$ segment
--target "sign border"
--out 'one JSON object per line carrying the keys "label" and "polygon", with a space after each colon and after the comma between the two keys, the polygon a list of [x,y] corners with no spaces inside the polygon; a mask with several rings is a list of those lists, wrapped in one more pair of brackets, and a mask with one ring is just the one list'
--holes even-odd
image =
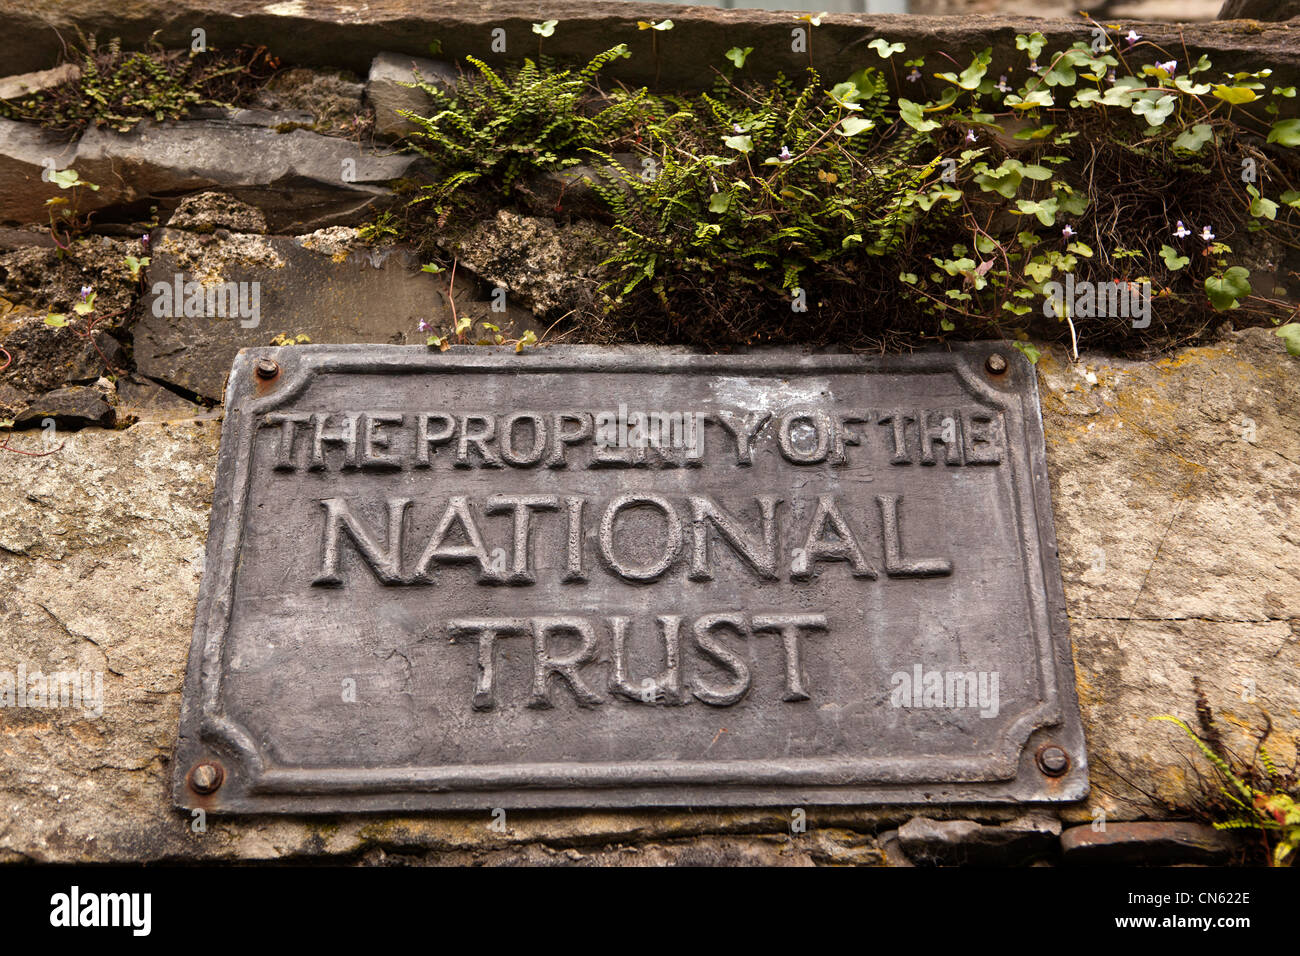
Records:
{"label": "sign border", "polygon": [[[1056,545],[1035,368],[1011,343],[983,342],[954,349],[889,357],[763,350],[715,356],[679,348],[552,346],[517,354],[510,348],[459,346],[442,353],[419,346],[334,345],[251,348],[237,354],[228,381],[207,548],[186,675],[173,771],[173,799],[178,807],[220,813],[320,813],[515,808],[1064,802],[1081,800],[1089,794],[1088,771]],[[359,769],[295,769],[270,766],[251,735],[221,710],[222,653],[231,607],[251,471],[255,420],[303,393],[318,374],[526,374],[530,371],[801,376],[822,373],[935,373],[955,375],[975,399],[1008,413],[1009,466],[1026,574],[1041,573],[1042,592],[1025,580],[1044,701],[1014,722],[999,738],[997,752],[976,759],[912,755],[883,758],[832,757],[727,761],[580,762]],[[1053,777],[1040,769],[1036,752],[1049,744],[1063,749],[1070,758],[1067,772]],[[196,786],[192,770],[203,762],[219,767],[217,787]],[[263,358],[278,363],[278,375],[265,382],[254,371]],[[1005,372],[988,373],[985,361],[996,352],[1005,360]]]}

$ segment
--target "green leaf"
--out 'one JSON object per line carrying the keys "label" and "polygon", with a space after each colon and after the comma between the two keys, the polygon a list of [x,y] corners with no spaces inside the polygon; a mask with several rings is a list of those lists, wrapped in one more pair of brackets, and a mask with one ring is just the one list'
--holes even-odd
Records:
{"label": "green leaf", "polygon": [[940,127],[940,123],[924,118],[922,105],[904,98],[898,98],[899,116],[910,126],[919,132],[928,132]]}
{"label": "green leaf", "polygon": [[82,184],[79,175],[74,168],[69,168],[52,172],[49,179],[62,189],[67,189]]}
{"label": "green leaf", "polygon": [[976,55],[970,66],[959,75],[955,81],[961,88],[968,90],[974,90],[983,78],[992,59],[992,50],[990,46]]}
{"label": "green leaf", "polygon": [[747,47],[743,48],[737,47],[733,47],[726,52],[725,56],[734,64],[737,69],[744,67],[746,59],[753,51],[754,47]]}
{"label": "green leaf", "polygon": [[748,135],[736,135],[724,138],[724,144],[730,148],[746,153],[750,152],[753,148],[753,144],[752,137]]}
{"label": "green leaf", "polygon": [[1237,308],[1241,299],[1250,294],[1249,271],[1242,266],[1233,266],[1218,276],[1211,275],[1205,279],[1204,287],[1215,310],[1222,311]]}
{"label": "green leaf", "polygon": [[1048,86],[1073,86],[1077,79],[1074,67],[1074,60],[1072,54],[1066,53],[1057,59],[1048,70],[1042,74],[1044,83]]}
{"label": "green leaf", "polygon": [[1041,356],[1041,352],[1031,343],[1016,341],[1011,344],[1020,351],[1021,351],[1032,364],[1036,364]]}
{"label": "green leaf", "polygon": [[559,20],[552,19],[539,23],[532,23],[532,32],[542,37],[549,37],[553,35],[555,29]]}
{"label": "green leaf", "polygon": [[879,56],[883,59],[887,59],[895,53],[903,53],[906,49],[905,43],[891,43],[881,38],[877,38],[868,43],[868,48],[876,50]]}
{"label": "green leaf", "polygon": [[1262,196],[1256,187],[1248,184],[1247,189],[1252,198],[1249,208],[1249,213],[1257,218],[1266,218],[1270,220],[1275,220],[1278,207],[1277,203]]}
{"label": "green leaf", "polygon": [[860,88],[853,82],[847,81],[835,85],[828,94],[837,105],[843,108],[856,111],[862,108],[856,101],[861,94]]}
{"label": "green leaf", "polygon": [[1131,109],[1134,114],[1145,119],[1153,127],[1158,127],[1162,125],[1175,108],[1176,99],[1173,94],[1167,94],[1157,99],[1149,96],[1140,98],[1132,105]]}
{"label": "green leaf", "polygon": [[1281,338],[1285,344],[1287,350],[1290,355],[1300,357],[1300,323],[1292,322],[1283,325],[1274,330],[1274,334]]}
{"label": "green leaf", "polygon": [[1190,263],[1190,257],[1179,255],[1177,250],[1169,245],[1162,245],[1159,253],[1168,269],[1172,271],[1177,271]]}
{"label": "green leaf", "polygon": [[1269,143],[1277,142],[1286,147],[1293,147],[1300,146],[1300,119],[1290,119],[1275,123],[1271,128],[1267,139]]}
{"label": "green leaf", "polygon": [[1213,88],[1213,95],[1218,98],[1234,105],[1248,103],[1260,98],[1253,90],[1245,86],[1236,86],[1230,87],[1224,84],[1216,84]]}
{"label": "green leaf", "polygon": [[1055,197],[1038,201],[1033,201],[1022,199],[1017,199],[1016,204],[1021,214],[1030,215],[1035,215],[1044,226],[1050,226],[1054,225],[1056,213],[1058,209],[1058,203]]}
{"label": "green leaf", "polygon": [[1014,139],[1028,141],[1042,139],[1050,135],[1056,129],[1055,125],[1048,125],[1043,127],[1023,129],[1014,134]]}
{"label": "green leaf", "polygon": [[843,119],[840,124],[841,129],[837,131],[846,137],[850,137],[858,133],[872,129],[876,125],[872,120],[850,116]]}
{"label": "green leaf", "polygon": [[720,191],[712,195],[709,201],[708,207],[710,212],[721,214],[726,213],[730,205],[732,197],[730,193]]}
{"label": "green leaf", "polygon": [[1031,59],[1037,59],[1043,48],[1046,42],[1046,37],[1041,33],[1036,31],[1028,35],[1017,35],[1016,40],[1016,49],[1026,51]]}
{"label": "green leaf", "polygon": [[46,316],[44,320],[44,324],[50,327],[57,328],[66,327],[69,323],[65,315],[52,313]]}
{"label": "green leaf", "polygon": [[1184,149],[1194,153],[1199,152],[1202,146],[1213,138],[1213,128],[1207,124],[1197,124],[1183,131],[1174,141],[1173,146],[1177,148]]}
{"label": "green leaf", "polygon": [[1050,107],[1054,105],[1054,100],[1050,92],[1040,89],[1028,93],[1023,97],[1016,94],[1008,94],[1004,101],[1005,105],[1018,109],[1028,109],[1041,106]]}

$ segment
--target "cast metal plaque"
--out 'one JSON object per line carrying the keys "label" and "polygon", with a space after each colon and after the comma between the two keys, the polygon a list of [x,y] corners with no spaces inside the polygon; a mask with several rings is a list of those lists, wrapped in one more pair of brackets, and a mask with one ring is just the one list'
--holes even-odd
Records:
{"label": "cast metal plaque", "polygon": [[1014,348],[984,343],[955,352],[890,358],[780,353],[709,356],[674,350],[553,347],[523,353],[472,347],[300,346],[242,351],[230,376],[208,547],[184,694],[173,789],[178,806],[230,812],[259,812],[1076,800],[1087,794],[1087,773],[1052,522],[1034,370]]}

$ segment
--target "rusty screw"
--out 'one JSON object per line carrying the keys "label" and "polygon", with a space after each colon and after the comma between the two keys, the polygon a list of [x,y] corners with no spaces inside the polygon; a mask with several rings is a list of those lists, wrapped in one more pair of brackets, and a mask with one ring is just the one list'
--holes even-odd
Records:
{"label": "rusty screw", "polygon": [[987,357],[985,365],[988,372],[992,374],[999,375],[1006,372],[1008,365],[1005,357],[999,353],[992,353]]}
{"label": "rusty screw", "polygon": [[204,762],[196,765],[190,772],[190,786],[199,794],[209,794],[215,792],[222,784],[224,777],[224,772],[220,765],[210,762]]}
{"label": "rusty screw", "polygon": [[280,368],[276,362],[267,358],[262,358],[256,363],[255,372],[257,378],[263,381],[269,381],[275,378],[279,374]]}
{"label": "rusty screw", "polygon": [[1061,747],[1048,744],[1038,750],[1037,761],[1040,771],[1046,775],[1054,777],[1065,775],[1070,766],[1070,760],[1068,755]]}

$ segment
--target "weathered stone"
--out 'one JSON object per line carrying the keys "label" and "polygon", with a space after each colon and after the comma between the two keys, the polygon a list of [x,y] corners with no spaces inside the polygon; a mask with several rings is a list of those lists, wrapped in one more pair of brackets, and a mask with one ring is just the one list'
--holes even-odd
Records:
{"label": "weathered stone", "polygon": [[1240,834],[1222,831],[1201,824],[1182,822],[1131,822],[1127,823],[1108,823],[1104,829],[1094,829],[1092,825],[1070,827],[1061,836],[1060,841],[1064,862],[1071,864],[1167,865],[1180,863],[1223,864],[1234,861],[1242,863],[1243,849]]}
{"label": "weathered stone", "polygon": [[1225,0],[1218,16],[1219,20],[1244,19],[1262,21],[1284,21],[1300,16],[1300,0]]}
{"label": "weathered stone", "polygon": [[47,227],[40,229],[33,227],[22,229],[6,227],[0,227],[0,251],[10,251],[21,248],[34,247],[51,249],[55,248],[56,244]]}
{"label": "weathered stone", "polygon": [[0,373],[0,381],[10,388],[0,395],[0,418],[14,417],[41,394],[68,384],[92,382],[125,364],[120,344],[110,334],[97,330],[93,333],[94,342],[69,327],[55,328],[46,325],[43,315],[20,312],[0,318],[0,344],[10,355],[9,365]]}
{"label": "weathered stone", "polygon": [[19,429],[42,426],[47,419],[52,419],[57,427],[74,429],[89,425],[112,426],[116,419],[115,410],[108,400],[103,390],[90,386],[68,386],[47,393],[37,398],[15,416],[14,427]]}
{"label": "weathered stone", "polygon": [[0,118],[0,222],[19,224],[48,220],[47,200],[56,197],[67,198],[68,192],[47,179],[50,172],[74,166],[76,147],[66,135],[57,134],[34,125]]}
{"label": "weathered stone", "polygon": [[362,100],[364,86],[348,73],[335,70],[312,69],[299,67],[278,72],[253,96],[256,104],[271,110],[292,110],[305,112],[312,117],[312,128],[318,132],[354,132],[358,127],[358,118],[364,119],[367,112]]}
{"label": "weathered stone", "polygon": [[76,167],[82,178],[102,185],[94,200],[101,206],[129,203],[206,189],[218,189],[262,210],[272,232],[305,232],[327,226],[365,221],[380,206],[393,200],[388,182],[413,175],[420,163],[418,157],[379,152],[345,140],[298,129],[283,133],[263,126],[221,121],[180,121],[160,124],[143,123],[127,134],[92,127],[83,136],[77,148]]}
{"label": "weathered stone", "polygon": [[118,378],[116,409],[119,421],[154,422],[180,421],[210,417],[219,417],[219,412],[212,411],[171,391],[155,382],[133,375]]}
{"label": "weathered stone", "polygon": [[126,324],[135,295],[136,284],[124,262],[127,255],[139,257],[149,254],[143,242],[123,240],[104,236],[89,236],[72,242],[67,252],[40,244],[18,246],[11,251],[0,253],[0,295],[12,303],[26,305],[31,311],[63,313],[72,317],[74,304],[82,300],[82,289],[88,287],[94,292],[98,329],[116,330]]}
{"label": "weathered stone", "polygon": [[0,78],[0,100],[11,100],[43,91],[80,77],[80,68],[74,64],[68,63],[51,69]]}
{"label": "weathered stone", "polygon": [[[443,0],[434,7],[416,0],[374,0],[366,4],[265,3],[261,0],[227,0],[219,9],[207,3],[141,0],[109,7],[100,0],[65,0],[55,5],[2,0],[0,10],[8,26],[10,70],[35,70],[55,64],[62,50],[59,35],[71,36],[77,27],[102,36],[120,36],[127,48],[142,48],[156,31],[160,43],[179,48],[189,47],[191,24],[201,22],[228,47],[275,38],[275,54],[288,63],[341,67],[362,73],[379,51],[426,57],[431,38],[441,42],[440,56],[454,63],[471,53],[496,64],[538,51],[531,25],[544,15],[563,24],[545,43],[545,55],[578,63],[623,41],[634,55],[611,65],[608,74],[636,86],[657,82],[666,87],[711,88],[725,52],[741,36],[753,48],[745,72],[756,78],[799,74],[808,64],[808,55],[791,49],[791,12],[655,4],[655,19],[672,19],[676,29],[660,39],[655,57],[650,32],[636,28],[646,14],[619,2],[591,3],[580,0],[549,1],[544,11],[522,7],[514,0]],[[952,16],[829,14],[816,29],[814,64],[824,77],[841,80],[863,66],[866,44],[874,36],[907,43],[909,57],[945,53],[960,59],[992,45],[996,64],[1015,56],[1014,35],[1042,31],[1053,48],[1091,40],[1091,25],[1085,20],[963,14]],[[1144,24],[1143,37],[1164,49],[1209,54],[1217,72],[1273,67],[1275,82],[1300,69],[1300,45],[1286,25]],[[505,31],[505,53],[491,50],[494,28]]]}
{"label": "weathered stone", "polygon": [[[19,664],[103,671],[107,706],[98,720],[74,710],[0,709],[0,774],[5,782],[6,827],[0,830],[0,859],[64,861],[333,859],[374,861],[419,856],[438,862],[510,861],[530,855],[632,858],[654,846],[789,833],[790,815],[778,810],[510,812],[504,835],[489,829],[488,813],[319,819],[210,819],[203,835],[169,805],[168,778],[212,489],[219,425],[210,422],[77,431],[63,451],[45,458],[6,455],[0,476],[0,670]],[[1191,675],[1199,673],[1232,741],[1249,754],[1230,722],[1255,723],[1260,705],[1273,715],[1279,763],[1293,760],[1297,718],[1288,711],[1300,680],[1294,596],[1296,465],[1300,458],[1300,367],[1267,329],[1236,333],[1213,347],[1181,350],[1160,361],[1130,363],[1085,354],[1077,373],[1054,348],[1039,363],[1051,483],[1094,782],[1093,797],[1070,818],[1090,824],[1094,810],[1106,809],[1109,831],[1124,817],[1158,813],[1114,773],[1173,801],[1188,802],[1196,783],[1187,760],[1211,772],[1177,728],[1146,719],[1164,711],[1192,717]],[[792,841],[796,849],[823,827],[885,831],[901,822],[896,811],[852,808],[809,812],[809,832]],[[1248,674],[1258,678],[1257,704],[1244,703],[1239,679]],[[40,434],[13,434],[12,446],[40,451]],[[976,814],[981,822],[1010,819],[1014,811],[987,807]],[[1199,602],[1204,588],[1226,601],[1221,613]],[[1243,441],[1242,416],[1256,423],[1255,442]]]}
{"label": "weathered stone", "polygon": [[1099,808],[1112,820],[1164,812],[1164,803],[1186,807],[1195,802],[1197,782],[1186,761],[1202,761],[1179,729],[1150,719],[1163,713],[1194,720],[1193,677],[1201,677],[1210,704],[1222,718],[1226,742],[1240,753],[1253,753],[1254,741],[1243,728],[1263,726],[1262,710],[1271,716],[1274,732],[1267,745],[1285,765],[1294,760],[1300,732],[1294,689],[1300,685],[1300,592],[1297,586],[1296,487],[1300,487],[1300,367],[1269,329],[1249,329],[1212,346],[1184,350],[1154,363],[1086,357],[1074,366],[1053,349],[1039,361],[1041,395],[1064,586],[1070,613],[1079,695],[1088,740],[1093,790],[1081,820]]}
{"label": "weathered stone", "polygon": [[900,843],[898,830],[890,830],[880,834],[877,839],[883,856],[883,865],[894,867],[914,867],[915,865],[906,855],[903,851]]}
{"label": "weathered stone", "polygon": [[384,52],[377,55],[372,61],[365,89],[366,98],[375,113],[375,130],[379,135],[394,137],[404,136],[418,129],[417,125],[398,113],[400,109],[423,115],[432,100],[420,88],[405,85],[418,81],[454,92],[458,77],[456,70],[447,64],[439,61]]}
{"label": "weathered stone", "polygon": [[167,224],[168,228],[210,233],[219,228],[242,233],[265,233],[267,229],[266,219],[261,211],[222,192],[209,191],[185,197],[178,204]]}
{"label": "weathered stone", "polygon": [[598,282],[596,265],[602,260],[598,245],[607,232],[600,227],[584,221],[563,227],[550,219],[523,216],[503,209],[492,220],[479,223],[451,244],[462,266],[467,266],[488,285],[506,288],[508,297],[540,317],[555,317],[594,302]]}
{"label": "weathered stone", "polygon": [[897,835],[899,844],[910,861],[943,865],[1021,865],[1050,855],[1055,852],[1061,831],[1061,822],[1052,815],[1030,814],[999,826],[988,826],[969,820],[937,820],[921,817],[913,818],[899,828]]}
{"label": "weathered stone", "polygon": [[[374,250],[355,243],[355,230],[335,228],[296,238],[239,234],[200,236],[166,229],[158,234],[147,276],[141,318],[135,327],[134,354],[137,368],[142,374],[219,402],[225,377],[236,352],[243,347],[269,344],[275,336],[308,336],[312,343],[369,342],[396,344],[423,344],[428,334],[418,328],[422,320],[442,334],[452,326],[448,276],[426,274],[408,250]],[[258,283],[256,316],[177,315],[172,300],[176,275],[208,287],[224,283]],[[543,331],[526,311],[512,306],[498,315],[477,294],[475,282],[463,273],[457,277],[454,298],[458,315],[472,315],[479,326],[485,320],[519,336],[526,330]],[[252,305],[252,285],[245,285],[246,303]],[[168,288],[165,302],[157,289]]]}

